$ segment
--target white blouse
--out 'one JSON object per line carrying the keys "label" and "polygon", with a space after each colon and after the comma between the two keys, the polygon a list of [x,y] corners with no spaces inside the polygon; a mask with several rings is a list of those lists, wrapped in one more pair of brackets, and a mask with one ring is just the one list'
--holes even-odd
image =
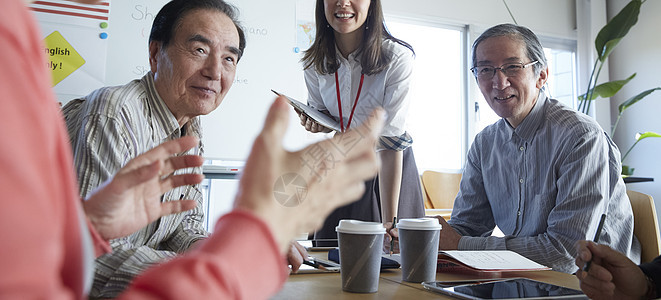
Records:
{"label": "white blouse", "polygon": [[[407,48],[395,42],[385,39],[383,43],[385,53],[393,58],[391,62],[383,71],[374,75],[365,76],[360,96],[350,125],[350,129],[362,124],[376,107],[383,107],[387,113],[385,125],[381,135],[391,137],[403,135],[406,131],[406,117],[408,112],[409,102],[407,98],[413,66],[413,53]],[[317,73],[313,66],[303,71],[308,91],[308,103],[311,107],[321,110],[327,110],[338,122],[340,119],[334,73],[323,75]],[[348,123],[359,87],[362,68],[356,52],[350,54],[348,59],[343,58],[338,49],[337,56],[340,62],[340,66],[337,72],[342,109],[342,120],[344,124],[344,128],[348,128]]]}

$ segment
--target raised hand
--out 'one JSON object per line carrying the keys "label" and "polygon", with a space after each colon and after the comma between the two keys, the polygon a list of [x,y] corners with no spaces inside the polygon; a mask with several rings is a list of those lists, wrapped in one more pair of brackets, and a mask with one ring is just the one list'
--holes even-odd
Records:
{"label": "raised hand", "polygon": [[199,143],[198,138],[187,136],[179,139],[166,142],[143,154],[133,159],[114,176],[94,191],[83,204],[84,210],[91,223],[102,237],[107,240],[128,235],[136,231],[163,216],[192,209],[197,203],[193,200],[188,200],[161,202],[161,196],[166,192],[176,187],[200,183],[203,179],[203,174],[190,174],[172,175],[176,170],[201,166],[203,162],[202,156],[194,155],[172,156],[176,154],[186,151]]}
{"label": "raised hand", "polygon": [[361,126],[327,140],[316,143],[296,152],[285,151],[282,146],[282,140],[289,120],[288,107],[284,97],[279,97],[271,107],[262,131],[255,141],[243,173],[235,202],[236,208],[250,210],[267,222],[284,254],[289,247],[291,238],[299,233],[312,230],[320,226],[327,215],[335,208],[358,199],[364,191],[363,181],[374,176],[377,172],[379,163],[375,151],[375,143],[383,125],[384,115],[383,110],[378,110]]}

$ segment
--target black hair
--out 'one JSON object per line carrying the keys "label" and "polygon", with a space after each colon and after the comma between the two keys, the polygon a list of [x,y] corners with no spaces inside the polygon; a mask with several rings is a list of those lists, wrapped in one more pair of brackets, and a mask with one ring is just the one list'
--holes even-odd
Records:
{"label": "black hair", "polygon": [[194,10],[203,9],[215,10],[221,12],[229,17],[235,25],[239,35],[239,60],[244,52],[246,44],[245,34],[237,19],[238,15],[238,9],[222,0],[172,0],[162,7],[154,19],[149,38],[149,42],[157,41],[162,43],[162,49],[166,48],[170,42],[174,34],[175,29],[186,14]]}

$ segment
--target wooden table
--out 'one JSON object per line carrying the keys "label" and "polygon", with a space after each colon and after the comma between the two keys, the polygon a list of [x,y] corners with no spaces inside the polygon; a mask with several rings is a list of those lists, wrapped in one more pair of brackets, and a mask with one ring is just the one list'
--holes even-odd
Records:
{"label": "wooden table", "polygon": [[[333,299],[455,299],[444,295],[428,291],[419,283],[401,282],[401,269],[383,270],[380,275],[378,292],[366,294],[346,292],[342,291],[340,273],[327,273],[291,275],[279,293],[271,299],[312,299],[316,300]],[[569,274],[553,271],[527,271],[525,272],[510,272],[501,277],[523,277],[554,284],[574,289],[579,289],[579,283],[576,277]],[[473,277],[460,274],[437,273],[436,281],[462,280],[477,279]],[[324,257],[323,254],[311,253],[315,256]]]}

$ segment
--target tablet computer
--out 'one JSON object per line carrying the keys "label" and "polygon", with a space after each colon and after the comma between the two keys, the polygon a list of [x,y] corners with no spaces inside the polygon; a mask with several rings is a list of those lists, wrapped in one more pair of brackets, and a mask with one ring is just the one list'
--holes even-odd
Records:
{"label": "tablet computer", "polygon": [[285,95],[279,93],[274,90],[270,90],[275,94],[285,96],[288,101],[288,103],[301,112],[321,125],[327,128],[334,130],[338,132],[342,132],[339,122],[336,121],[329,116],[303,103]]}
{"label": "tablet computer", "polygon": [[[400,262],[396,260],[396,257],[388,257],[386,254],[382,255],[380,270],[389,269],[396,269],[400,268]],[[328,253],[328,259],[333,262],[340,263],[339,249],[336,248],[331,250]]]}
{"label": "tablet computer", "polygon": [[452,296],[461,299],[481,300],[486,299],[498,299],[502,300],[509,299],[588,299],[586,295],[581,291],[529,279],[525,278],[512,278],[487,282],[458,284],[451,282],[426,282],[422,283],[425,288],[432,291]]}
{"label": "tablet computer", "polygon": [[299,274],[320,273],[335,273],[340,272],[340,265],[334,262],[327,260],[315,257],[308,257],[304,262],[299,268],[297,272],[291,274]]}

